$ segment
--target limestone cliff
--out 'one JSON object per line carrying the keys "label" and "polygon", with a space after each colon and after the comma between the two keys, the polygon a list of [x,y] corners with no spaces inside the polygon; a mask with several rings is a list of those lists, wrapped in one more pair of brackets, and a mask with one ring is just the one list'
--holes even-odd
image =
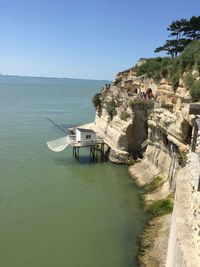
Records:
{"label": "limestone cliff", "polygon": [[172,189],[175,185],[175,180],[173,180],[175,176],[175,171],[185,164],[185,157],[189,150],[191,143],[192,132],[195,117],[193,115],[189,115],[189,106],[190,100],[189,92],[180,80],[180,84],[175,93],[171,85],[166,79],[162,79],[158,85],[155,94],[155,98],[154,109],[148,119],[148,145],[145,153],[144,153],[142,161],[130,168],[131,174],[137,177],[137,180],[140,185],[151,182],[154,177],[160,173],[163,173],[166,178],[168,183]]}
{"label": "limestone cliff", "polygon": [[[190,99],[188,90],[184,86],[183,81],[175,94],[170,84],[166,79],[162,79],[158,84],[152,79],[144,76],[137,77],[132,68],[118,74],[112,85],[104,88],[98,96],[99,98],[94,126],[99,136],[102,137],[111,149],[110,154],[111,161],[118,162],[123,162],[130,156],[136,157],[141,154],[142,144],[148,138],[149,144],[146,155],[148,154],[150,147],[154,146],[154,149],[158,149],[170,157],[175,150],[179,150],[180,154],[187,152],[187,146],[190,142],[193,121],[188,112],[188,104]],[[147,88],[151,88],[155,97],[153,101],[139,99],[138,92],[145,92]],[[154,157],[154,167],[158,165],[158,158]]]}
{"label": "limestone cliff", "polygon": [[[176,187],[180,189],[180,179],[178,179],[181,168],[186,165],[186,156],[191,148],[191,141],[194,128],[195,115],[189,115],[189,106],[191,99],[188,87],[185,83],[183,78],[180,78],[178,86],[175,91],[169,79],[163,78],[158,81],[146,75],[137,76],[136,68],[134,67],[119,73],[111,86],[106,85],[94,100],[97,111],[94,126],[97,133],[105,142],[108,146],[109,159],[114,162],[119,163],[123,163],[132,158],[139,158],[138,162],[129,168],[130,174],[135,178],[139,186],[143,186],[151,183],[156,176],[160,175],[163,179],[158,188],[146,195],[145,199],[148,203],[165,198],[172,192],[174,192]],[[164,228],[165,221],[161,218],[158,223],[163,222],[158,233],[165,229],[165,239],[160,241],[153,239],[151,247],[143,258],[143,266],[148,266],[148,259],[156,264],[151,266],[165,266],[166,256],[166,245],[165,252],[156,247],[159,242],[167,244],[170,225],[168,216],[167,221],[168,229]],[[141,92],[145,92],[148,88],[152,89],[154,99],[141,99]],[[194,222],[188,226],[192,228],[199,223],[195,217],[199,218],[195,210],[195,214],[190,213]],[[197,232],[193,231],[192,237],[194,246],[199,247]],[[157,259],[158,254],[162,252],[162,259]],[[195,79],[199,81],[199,75],[194,74]],[[138,65],[146,61],[144,58]],[[155,249],[159,249],[155,254]]]}
{"label": "limestone cliff", "polygon": [[97,108],[96,116],[94,124],[94,128],[100,137],[104,139],[105,143],[108,145],[110,150],[109,155],[109,159],[114,162],[119,163],[125,163],[131,157],[136,158],[141,155],[142,145],[147,138],[148,134],[148,128],[147,121],[150,114],[153,108],[153,101],[148,101],[145,103],[139,99],[136,99],[138,95],[129,91],[125,88],[118,84],[117,86],[113,85],[103,89],[99,95],[98,93],[99,102],[96,108]]}
{"label": "limestone cliff", "polygon": [[[194,125],[195,116],[189,114],[189,103],[192,101],[188,91],[182,79],[179,82],[179,86],[175,93],[169,81],[162,79],[156,88],[154,109],[148,119],[148,145],[143,157],[142,161],[129,168],[129,170],[132,176],[137,177],[137,183],[141,186],[148,184],[158,175],[162,174],[164,177],[163,182],[157,190],[145,196],[145,200],[151,203],[158,200],[166,198],[170,193],[176,190],[175,199],[175,205],[171,227],[167,220],[161,219],[157,220],[157,224],[161,226],[156,230],[160,233],[165,225],[169,225],[167,230],[165,226],[165,232],[170,234],[167,257],[167,250],[163,250],[162,246],[157,247],[157,244],[161,238],[160,234],[156,236],[152,234],[155,226],[150,227],[148,234],[148,239],[151,235],[151,245],[145,251],[144,255],[140,258],[142,266],[148,266],[148,264],[154,262],[153,266],[166,266],[166,261],[168,266],[198,266],[200,263],[200,256],[198,231],[199,219],[198,215],[199,205],[199,194],[195,189],[192,194],[191,186],[192,182],[188,173],[183,174],[181,167],[186,165],[186,155],[191,149],[191,142]],[[165,243],[169,239],[166,234],[162,242]],[[198,158],[195,164],[200,165]],[[185,195],[187,198],[184,203],[183,199]],[[187,243],[184,237],[187,236]],[[181,220],[185,223],[180,224]],[[197,173],[199,178],[200,172]],[[178,229],[182,226],[181,231]],[[190,249],[192,244],[193,250]],[[163,224],[159,223],[163,220]],[[162,257],[158,257],[159,253]],[[176,249],[175,253],[173,249]]]}
{"label": "limestone cliff", "polygon": [[200,228],[200,199],[199,192],[196,187],[196,180],[199,180],[200,168],[200,163],[197,154],[191,152],[188,156],[188,164],[184,168],[179,171],[177,175],[176,192],[176,197],[172,217],[172,222],[171,226],[169,239],[168,244],[168,249],[166,265],[168,267],[185,267],[200,266],[200,234],[199,236]]}

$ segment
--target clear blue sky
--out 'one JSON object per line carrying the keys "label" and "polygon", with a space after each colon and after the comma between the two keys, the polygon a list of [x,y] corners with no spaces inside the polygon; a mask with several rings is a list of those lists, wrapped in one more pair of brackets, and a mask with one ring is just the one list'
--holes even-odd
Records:
{"label": "clear blue sky", "polygon": [[163,44],[168,36],[167,27],[174,20],[200,15],[200,0],[170,0],[166,1],[158,0],[61,0],[0,0],[0,73],[5,74],[13,74],[31,76],[67,77],[80,78],[105,79],[113,79],[118,71],[128,68],[135,64],[140,57],[154,57],[158,55],[153,52],[155,48]]}

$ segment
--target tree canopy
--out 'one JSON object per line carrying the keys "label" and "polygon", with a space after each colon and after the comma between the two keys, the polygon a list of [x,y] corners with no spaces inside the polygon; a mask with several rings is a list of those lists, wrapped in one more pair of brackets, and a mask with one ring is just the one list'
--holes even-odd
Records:
{"label": "tree canopy", "polygon": [[174,58],[176,58],[185,48],[187,46],[194,40],[200,40],[200,16],[196,17],[195,15],[188,20],[184,19],[177,20],[172,22],[167,29],[170,32],[169,37],[172,38],[168,40],[167,39],[165,44],[155,49],[155,52],[166,51],[167,54]]}

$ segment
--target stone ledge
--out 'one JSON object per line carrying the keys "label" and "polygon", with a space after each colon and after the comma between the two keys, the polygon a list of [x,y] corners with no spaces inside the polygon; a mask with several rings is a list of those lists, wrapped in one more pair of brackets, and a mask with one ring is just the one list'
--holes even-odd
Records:
{"label": "stone ledge", "polygon": [[[196,267],[200,265],[200,251],[197,245],[199,238],[198,231],[195,231],[195,227],[196,228],[200,219],[197,215],[195,218],[195,210],[199,210],[200,206],[200,198],[196,196],[196,192],[194,192],[193,185],[195,178],[195,174],[199,173],[199,166],[195,163],[197,158],[194,152],[188,155],[188,163],[186,167],[182,169],[178,172],[176,187],[176,191],[173,214],[172,217],[172,222],[169,241],[167,261],[166,266],[169,267]],[[196,171],[193,170],[194,166],[196,167]]]}

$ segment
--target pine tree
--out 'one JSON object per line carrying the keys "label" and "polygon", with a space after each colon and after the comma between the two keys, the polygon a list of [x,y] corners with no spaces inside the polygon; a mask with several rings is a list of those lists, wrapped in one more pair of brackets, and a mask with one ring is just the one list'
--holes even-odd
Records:
{"label": "pine tree", "polygon": [[194,40],[199,40],[200,38],[200,16],[196,17],[194,16],[189,20],[183,19],[177,20],[172,22],[167,29],[170,32],[169,37],[173,38],[165,41],[167,42],[162,46],[156,48],[154,52],[166,51],[166,53],[172,57],[176,57],[181,53],[182,53],[186,46]]}
{"label": "pine tree", "polygon": [[190,39],[193,40],[199,40],[200,38],[200,16],[196,17],[197,16],[193,16],[189,21],[186,26],[185,29],[185,36]]}

